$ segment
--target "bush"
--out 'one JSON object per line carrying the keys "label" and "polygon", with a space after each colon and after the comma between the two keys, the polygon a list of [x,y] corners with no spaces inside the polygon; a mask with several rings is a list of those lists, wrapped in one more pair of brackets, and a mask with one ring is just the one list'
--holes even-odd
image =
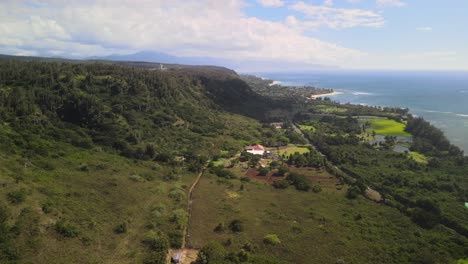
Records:
{"label": "bush", "polygon": [[144,244],[151,250],[155,252],[158,252],[167,253],[167,252],[169,248],[169,243],[167,239],[163,236],[159,235],[155,232],[153,231],[149,231],[145,236],[143,243]]}
{"label": "bush", "polygon": [[244,229],[243,224],[241,220],[235,219],[237,220],[233,220],[229,225],[229,229],[234,233],[242,232]]}
{"label": "bush", "polygon": [[250,178],[246,177],[242,177],[239,179],[243,182],[249,182],[252,180]]}
{"label": "bush", "polygon": [[269,172],[268,168],[264,167],[261,167],[258,174],[260,176],[266,176]]}
{"label": "bush", "polygon": [[308,180],[305,176],[297,174],[298,173],[290,173],[286,178],[287,181],[292,185],[294,185],[297,190],[303,191],[307,191],[311,188],[310,184]]}
{"label": "bush", "polygon": [[14,191],[7,194],[7,197],[10,202],[14,204],[18,204],[24,202],[27,194],[25,189],[19,189],[21,190]]}
{"label": "bush", "polygon": [[214,229],[214,232],[223,232],[225,231],[225,227],[224,222],[219,223]]}
{"label": "bush", "polygon": [[263,240],[264,243],[270,245],[277,245],[281,243],[281,242],[277,235],[275,234],[269,234],[265,236]]}
{"label": "bush", "polygon": [[142,177],[139,175],[134,174],[134,175],[129,176],[129,179],[135,182],[145,182],[146,180]]}
{"label": "bush", "polygon": [[312,191],[315,193],[318,193],[322,191],[322,190],[321,186],[317,185],[315,185],[312,187]]}
{"label": "bush", "polygon": [[181,177],[177,174],[173,172],[171,172],[169,173],[163,177],[163,180],[166,181],[171,181],[171,182],[180,180]]}
{"label": "bush", "polygon": [[351,186],[353,187],[348,188],[346,195],[347,198],[350,199],[354,199],[358,197],[361,192],[359,188],[355,186]]}
{"label": "bush", "polygon": [[64,221],[60,221],[55,224],[55,229],[57,232],[58,233],[64,237],[70,238],[78,236],[79,232],[77,228],[71,224]]}
{"label": "bush", "polygon": [[277,175],[280,176],[284,176],[288,171],[289,173],[289,168],[287,166],[283,165],[279,167],[278,170]]}
{"label": "bush", "polygon": [[229,171],[230,170],[225,169],[221,166],[216,166],[218,167],[214,167],[210,168],[210,172],[218,176],[219,177],[228,179],[232,179],[236,178],[236,177],[233,172]]}
{"label": "bush", "polygon": [[183,229],[187,223],[188,219],[188,215],[186,211],[183,209],[178,209],[174,210],[170,220],[175,223],[176,223],[178,229]]}
{"label": "bush", "polygon": [[225,250],[223,246],[217,242],[210,242],[207,244],[199,251],[197,259],[195,263],[199,264],[216,263],[224,263],[224,259],[226,254]]}
{"label": "bush", "polygon": [[165,264],[166,262],[166,257],[167,253],[161,252],[152,252],[146,256],[143,261],[143,264]]}
{"label": "bush", "polygon": [[173,231],[175,232],[169,232],[168,235],[170,247],[175,248],[180,248],[182,245],[183,236],[182,232],[178,231]]}
{"label": "bush", "polygon": [[182,201],[185,197],[185,191],[177,187],[173,187],[169,193],[168,196],[178,202]]}
{"label": "bush", "polygon": [[281,180],[274,181],[273,183],[273,187],[275,187],[277,189],[284,189],[288,188],[290,184],[288,184],[290,183],[286,180],[281,179]]}
{"label": "bush", "polygon": [[127,229],[127,226],[125,222],[123,223],[121,223],[117,225],[114,229],[114,233],[119,234],[126,233]]}

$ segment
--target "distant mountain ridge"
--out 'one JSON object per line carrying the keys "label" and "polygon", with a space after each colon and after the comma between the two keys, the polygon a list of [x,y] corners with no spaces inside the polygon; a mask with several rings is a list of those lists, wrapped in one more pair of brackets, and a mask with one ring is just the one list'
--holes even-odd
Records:
{"label": "distant mountain ridge", "polygon": [[[86,58],[91,59],[118,61],[134,61],[143,62],[166,63],[174,64],[197,65],[216,65],[246,72],[255,70],[256,72],[267,71],[278,71],[277,66],[284,64],[270,61],[264,61],[256,59],[226,59],[211,57],[199,57],[195,56],[191,57],[175,56],[165,53],[153,51],[142,51],[131,54],[122,55],[116,54],[105,56],[97,56]],[[281,72],[309,70],[326,70],[339,69],[339,67],[333,65],[309,64],[305,67],[302,63],[293,63],[286,63],[282,67]]]}

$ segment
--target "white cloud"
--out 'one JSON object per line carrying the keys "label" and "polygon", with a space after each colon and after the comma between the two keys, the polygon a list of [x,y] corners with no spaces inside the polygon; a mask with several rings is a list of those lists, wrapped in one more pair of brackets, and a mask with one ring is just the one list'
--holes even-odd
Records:
{"label": "white cloud", "polygon": [[362,52],[319,40],[302,34],[282,22],[273,22],[247,16],[241,11],[245,4],[243,0],[231,0],[227,1],[211,0],[158,1],[152,0],[116,0],[111,2],[107,0],[66,2],[58,0],[35,0],[35,6],[12,0],[0,3],[0,51],[13,49],[51,54],[82,56],[105,55],[113,53],[127,53],[139,50],[153,50],[181,56],[201,56],[240,60],[256,60],[312,64],[339,64],[352,61],[362,56]]}
{"label": "white cloud", "polygon": [[360,0],[345,0],[350,3],[355,4],[360,2]]}
{"label": "white cloud", "polygon": [[403,7],[407,5],[408,4],[400,0],[377,0],[376,3],[378,7]]}
{"label": "white cloud", "polygon": [[420,27],[416,28],[416,30],[421,31],[432,31],[432,27]]}
{"label": "white cloud", "polygon": [[381,14],[368,10],[356,9],[334,8],[326,6],[318,6],[305,3],[301,1],[289,7],[292,10],[305,14],[306,18],[307,19],[300,24],[305,28],[314,28],[322,26],[327,26],[336,29],[356,27],[382,27],[384,24],[384,20]]}
{"label": "white cloud", "polygon": [[333,6],[334,3],[333,0],[324,0],[324,1],[323,5],[329,7]]}
{"label": "white cloud", "polygon": [[284,2],[281,0],[257,0],[257,2],[266,7],[280,7],[284,5]]}

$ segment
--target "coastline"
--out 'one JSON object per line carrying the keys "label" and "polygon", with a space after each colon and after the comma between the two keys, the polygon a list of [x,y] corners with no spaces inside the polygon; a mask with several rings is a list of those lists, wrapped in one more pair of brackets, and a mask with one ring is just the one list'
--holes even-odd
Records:
{"label": "coastline", "polygon": [[313,100],[314,100],[321,97],[325,97],[332,96],[336,95],[343,94],[343,92],[339,92],[335,91],[331,93],[321,94],[310,95],[312,96],[308,97]]}

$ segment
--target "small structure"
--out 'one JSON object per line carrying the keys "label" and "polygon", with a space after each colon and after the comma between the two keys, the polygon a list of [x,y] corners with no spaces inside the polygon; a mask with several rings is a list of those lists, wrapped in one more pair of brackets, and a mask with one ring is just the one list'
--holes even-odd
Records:
{"label": "small structure", "polygon": [[245,147],[245,151],[252,154],[257,155],[264,155],[265,151],[264,147],[262,145],[256,144],[258,145],[254,145]]}
{"label": "small structure", "polygon": [[160,64],[160,66],[159,70],[162,71],[167,71],[167,68],[162,64]]}
{"label": "small structure", "polygon": [[182,255],[182,253],[180,252],[176,252],[178,253],[174,253],[171,257],[171,263],[180,263]]}
{"label": "small structure", "polygon": [[276,129],[280,129],[284,127],[282,126],[285,125],[281,122],[273,122],[275,123],[270,123],[270,127],[271,126]]}

